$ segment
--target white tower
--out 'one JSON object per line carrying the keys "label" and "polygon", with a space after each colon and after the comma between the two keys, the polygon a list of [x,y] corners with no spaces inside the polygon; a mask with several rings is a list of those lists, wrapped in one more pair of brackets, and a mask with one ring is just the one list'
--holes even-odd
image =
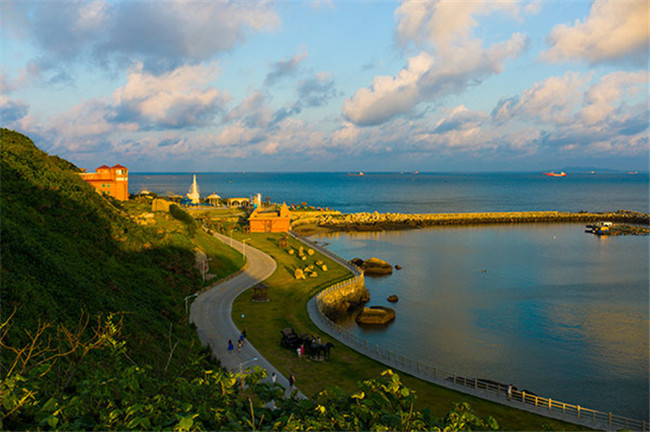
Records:
{"label": "white tower", "polygon": [[196,179],[196,175],[193,175],[193,182],[188,193],[185,195],[191,200],[192,204],[199,204],[200,199],[199,188]]}

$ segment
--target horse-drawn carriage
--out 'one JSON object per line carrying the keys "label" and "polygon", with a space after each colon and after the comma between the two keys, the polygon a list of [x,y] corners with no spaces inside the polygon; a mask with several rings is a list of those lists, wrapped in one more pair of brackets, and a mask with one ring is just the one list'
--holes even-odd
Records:
{"label": "horse-drawn carriage", "polygon": [[302,346],[305,348],[306,355],[312,358],[320,358],[322,355],[324,359],[329,358],[331,349],[334,345],[330,342],[326,344],[321,344],[317,343],[313,336],[308,334],[304,334],[300,335],[296,334],[293,328],[286,328],[281,331],[282,337],[281,342],[281,346],[294,350]]}
{"label": "horse-drawn carriage", "polygon": [[300,335],[296,334],[293,328],[286,328],[281,331],[282,337],[281,342],[281,346],[294,350],[302,345],[306,346],[311,345],[313,338],[311,335],[306,334]]}

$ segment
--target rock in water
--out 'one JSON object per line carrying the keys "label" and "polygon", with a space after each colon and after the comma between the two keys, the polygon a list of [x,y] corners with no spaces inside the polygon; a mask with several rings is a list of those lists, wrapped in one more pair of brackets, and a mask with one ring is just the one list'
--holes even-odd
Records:
{"label": "rock in water", "polygon": [[365,273],[369,275],[388,275],[393,273],[393,267],[387,262],[374,257],[372,258],[365,260],[361,266]]}
{"label": "rock in water", "polygon": [[392,295],[388,297],[387,300],[388,301],[392,303],[396,303],[399,299],[397,295]]}
{"label": "rock in water", "polygon": [[361,313],[357,316],[356,321],[360,324],[377,325],[381,325],[389,323],[395,319],[395,311],[391,308],[380,306],[372,306],[370,307],[364,307]]}
{"label": "rock in water", "polygon": [[350,263],[355,265],[359,267],[361,267],[363,264],[363,260],[360,258],[355,258],[349,261]]}
{"label": "rock in water", "polygon": [[401,270],[402,268],[402,266],[400,265],[396,265],[394,266],[396,270]]}

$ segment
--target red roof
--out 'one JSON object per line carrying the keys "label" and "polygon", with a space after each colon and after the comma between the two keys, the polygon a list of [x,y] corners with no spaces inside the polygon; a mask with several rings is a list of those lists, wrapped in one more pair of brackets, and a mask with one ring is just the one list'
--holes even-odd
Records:
{"label": "red roof", "polygon": [[121,169],[125,169],[127,168],[119,164],[117,164],[112,167],[113,168]]}
{"label": "red roof", "polygon": [[102,169],[109,169],[111,168],[106,165],[103,165],[99,167],[98,166],[97,170]]}

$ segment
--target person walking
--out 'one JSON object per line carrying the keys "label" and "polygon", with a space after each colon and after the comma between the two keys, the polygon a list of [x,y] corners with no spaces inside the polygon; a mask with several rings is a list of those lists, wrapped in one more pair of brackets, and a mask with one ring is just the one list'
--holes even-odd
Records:
{"label": "person walking", "polygon": [[290,374],[289,379],[290,390],[291,389],[293,389],[295,382],[295,378],[293,374]]}
{"label": "person walking", "polygon": [[277,379],[275,372],[273,372],[271,378],[273,384],[275,384]]}
{"label": "person walking", "polygon": [[512,396],[512,385],[509,384],[507,388],[507,399],[510,400],[511,400]]}
{"label": "person walking", "polygon": [[241,351],[242,346],[243,344],[241,340],[238,340],[237,345],[238,353],[242,352]]}
{"label": "person walking", "polygon": [[302,352],[301,347],[299,347],[296,349],[298,360],[302,359],[301,358],[301,356]]}
{"label": "person walking", "polygon": [[228,345],[227,349],[228,353],[232,353],[234,348],[232,340],[229,339],[228,344]]}

